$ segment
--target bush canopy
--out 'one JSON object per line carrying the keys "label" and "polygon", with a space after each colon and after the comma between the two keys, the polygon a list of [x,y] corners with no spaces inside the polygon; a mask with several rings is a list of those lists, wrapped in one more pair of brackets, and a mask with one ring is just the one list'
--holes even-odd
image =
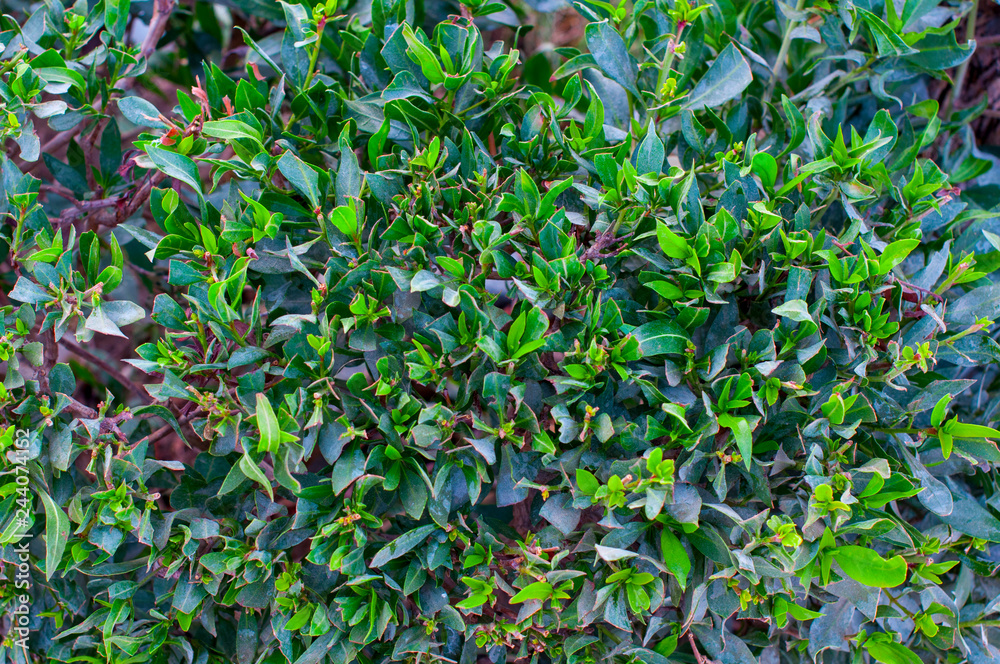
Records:
{"label": "bush canopy", "polygon": [[1000,659],[1000,528],[997,342],[1000,190],[968,124],[985,110],[930,95],[932,79],[961,86],[973,50],[969,2],[926,0],[628,0],[427,2],[411,0],[342,1],[14,1],[0,21],[2,225],[0,430],[3,633],[0,662],[345,664],[355,662],[738,664],[994,662]]}

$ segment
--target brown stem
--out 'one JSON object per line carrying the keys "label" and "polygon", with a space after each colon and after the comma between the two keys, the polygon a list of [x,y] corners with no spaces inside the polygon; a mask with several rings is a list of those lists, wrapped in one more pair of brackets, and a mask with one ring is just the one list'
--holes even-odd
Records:
{"label": "brown stem", "polygon": [[136,189],[129,193],[115,197],[82,203],[78,208],[74,207],[70,214],[77,211],[89,209],[94,210],[86,218],[84,225],[84,230],[94,230],[99,233],[105,228],[112,228],[124,222],[145,204],[151,194],[152,189],[163,180],[166,176],[162,171],[149,174],[140,181]]}
{"label": "brown stem", "polygon": [[628,237],[615,237],[613,229],[600,234],[595,240],[594,244],[585,251],[580,258],[580,262],[584,263],[588,260],[598,260],[613,257],[622,251],[626,247],[620,247],[607,253],[603,253],[605,249],[624,242]]}
{"label": "brown stem", "polygon": [[[155,443],[173,431],[173,427],[169,424],[163,426],[141,439],[135,443],[123,448],[116,458],[121,458],[129,453],[145,442],[151,444]],[[191,413],[178,419],[179,426],[182,427],[195,417],[195,413]]]}
{"label": "brown stem", "polygon": [[55,194],[69,201],[74,204],[78,203],[75,194],[67,188],[57,182],[51,183],[44,183],[39,186],[40,192],[48,194]]}
{"label": "brown stem", "polygon": [[[139,57],[148,59],[155,49],[166,30],[173,11],[176,6],[176,0],[154,0],[153,13],[148,29],[139,51]],[[72,138],[79,135],[79,129],[71,129],[57,134],[48,140],[40,149],[41,153],[54,153],[70,142]],[[88,159],[91,155],[94,144],[108,122],[106,118],[100,120],[90,136],[89,142]],[[23,173],[30,173],[43,166],[43,161],[39,160],[30,164],[17,164]],[[119,87],[123,91],[129,91],[138,80],[134,77],[123,80]],[[92,177],[88,171],[88,179]]]}
{"label": "brown stem", "polygon": [[[72,138],[78,134],[78,132],[73,130],[67,130],[57,134],[51,138],[41,147],[40,152],[43,153],[52,153],[58,150],[68,144]],[[40,164],[43,162],[40,161],[35,164]]]}
{"label": "brown stem", "polygon": [[152,403],[152,399],[142,388],[104,360],[94,355],[67,337],[64,337],[61,343],[75,355],[88,362],[98,367],[109,375],[132,393],[137,396],[146,404]]}
{"label": "brown stem", "polygon": [[[176,0],[154,0],[153,13],[146,35],[140,47],[139,58],[149,59],[166,30],[173,11],[176,6]],[[48,140],[40,149],[41,153],[53,153],[69,143],[69,141],[80,133],[78,129],[72,129],[58,133]],[[89,163],[95,163],[93,159],[96,142],[110,118],[100,119],[90,135],[84,148]],[[44,163],[41,159],[30,164],[20,163],[19,168],[25,173],[30,173],[42,167]],[[136,77],[126,79],[120,83],[119,88],[124,92],[129,90],[138,82]],[[88,170],[88,183],[93,190],[92,173]]]}
{"label": "brown stem", "polygon": [[902,285],[903,286],[921,294],[932,297],[940,302],[944,301],[943,297],[935,292],[908,282],[892,277],[894,281]]}
{"label": "brown stem", "polygon": [[696,659],[697,664],[706,664],[706,660],[701,654],[697,646],[694,638],[691,632],[689,630],[687,633],[687,637]]}
{"label": "brown stem", "polygon": [[[174,428],[169,425],[164,425],[138,441],[122,449],[117,457],[127,454],[144,442],[155,443],[170,433]],[[197,408],[198,404],[193,401],[188,401],[182,408],[177,419],[179,427],[183,427],[204,412],[201,408]],[[271,388],[283,379],[282,377],[277,377],[265,384],[264,389],[265,392]],[[234,387],[227,391],[231,398],[235,397],[236,388]]]}
{"label": "brown stem", "polygon": [[[962,90],[969,64],[971,58],[965,60],[959,67],[955,75],[953,86],[951,91],[946,100],[942,115],[946,118],[949,117],[953,109],[960,106],[961,102]],[[966,41],[971,40],[975,38],[975,34],[978,15],[978,10],[979,0],[973,0],[972,7],[966,18]]]}
{"label": "brown stem", "polygon": [[125,197],[120,195],[113,197],[89,201],[76,202],[70,207],[63,211],[57,221],[57,225],[65,226],[73,222],[80,212],[96,210],[114,206]]}
{"label": "brown stem", "polygon": [[[154,0],[153,13],[147,32],[140,47],[138,55],[139,59],[148,59],[155,50],[158,43],[167,29],[170,17],[176,5],[176,0]],[[100,119],[87,139],[87,144],[83,147],[89,164],[96,164],[98,160],[97,143],[105,128],[112,118],[106,117]],[[139,80],[136,76],[123,80],[118,86],[123,93],[131,90]],[[93,189],[94,187],[92,170],[87,171],[88,185]]]}
{"label": "brown stem", "polygon": [[54,333],[54,329],[46,331],[40,331],[36,336],[36,340],[41,342],[43,349],[43,362],[36,372],[41,392],[45,393],[49,393],[49,376],[58,359],[58,346],[55,340]]}
{"label": "brown stem", "polygon": [[68,395],[69,403],[64,409],[79,419],[97,419],[99,412],[77,401]]}
{"label": "brown stem", "polygon": [[150,22],[149,27],[140,49],[139,58],[148,58],[153,52],[166,30],[171,15],[176,5],[176,0],[154,0],[153,15]]}
{"label": "brown stem", "polygon": [[[126,410],[121,412],[104,418],[100,421],[99,430],[100,434],[113,434],[122,444],[127,444],[127,438],[119,427],[120,424],[132,419],[133,415],[130,411]],[[99,418],[100,412],[81,403],[68,395],[64,395],[69,400],[64,410],[72,414],[75,418],[93,420]]]}

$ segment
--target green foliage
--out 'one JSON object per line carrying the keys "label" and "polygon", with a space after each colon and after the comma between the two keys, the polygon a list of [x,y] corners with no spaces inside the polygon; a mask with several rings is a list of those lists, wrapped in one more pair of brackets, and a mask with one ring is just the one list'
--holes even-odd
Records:
{"label": "green foliage", "polygon": [[[996,320],[1000,317],[998,188],[978,180],[993,164],[975,154],[969,122],[986,108],[940,108],[925,84],[967,61],[974,48],[954,36],[969,3],[927,1],[575,1],[583,24],[581,44],[523,53],[521,34],[555,17],[519,4],[475,0],[455,6],[406,0],[194,3],[54,0],[0,18],[1,135],[11,148],[0,160],[3,274],[0,409],[4,615],[30,598],[28,640],[7,631],[0,662],[516,662],[582,664],[592,662],[986,662],[1000,658],[995,577],[1000,569]],[[14,586],[19,543],[30,542],[30,587]]]}

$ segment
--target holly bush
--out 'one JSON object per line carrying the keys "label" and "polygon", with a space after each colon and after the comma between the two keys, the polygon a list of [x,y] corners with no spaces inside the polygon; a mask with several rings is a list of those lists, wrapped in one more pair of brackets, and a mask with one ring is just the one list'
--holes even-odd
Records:
{"label": "holly bush", "polygon": [[[0,20],[2,123],[2,312],[0,408],[3,662],[488,663],[992,662],[1000,658],[1000,529],[998,371],[1000,196],[968,124],[984,110],[929,96],[928,80],[960,83],[975,43],[965,40],[969,2],[929,0],[665,0],[545,2],[371,0],[203,2],[15,2]],[[553,42],[556,24],[576,23],[580,36]]]}

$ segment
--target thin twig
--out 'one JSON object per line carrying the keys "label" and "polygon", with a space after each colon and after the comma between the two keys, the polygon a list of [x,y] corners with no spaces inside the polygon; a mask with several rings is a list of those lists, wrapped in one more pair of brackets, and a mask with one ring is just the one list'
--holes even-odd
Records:
{"label": "thin twig", "polygon": [[44,183],[39,186],[39,191],[48,194],[55,194],[69,201],[73,204],[77,204],[79,202],[76,197],[75,194],[66,187],[56,182]]}
{"label": "thin twig", "polygon": [[77,201],[61,213],[56,223],[60,226],[65,226],[71,223],[78,217],[80,213],[90,211],[112,207],[125,198],[124,194],[113,197],[83,202]]}
{"label": "thin twig", "polygon": [[629,238],[628,236],[620,237],[615,237],[612,229],[597,236],[594,242],[580,257],[580,261],[584,263],[588,260],[599,260],[613,257],[626,248],[620,247],[604,254],[604,250],[622,243]]}
{"label": "thin twig", "polygon": [[944,297],[930,290],[905,281],[899,279],[892,276],[891,278],[897,283],[916,292],[918,292],[931,297],[943,303]]}
{"label": "thin twig", "polygon": [[[135,449],[144,442],[155,443],[167,435],[174,429],[170,424],[163,426],[136,442],[123,449],[118,456],[119,458]],[[189,401],[184,405],[182,410],[177,418],[178,428],[182,428],[194,419],[205,412],[202,408],[197,408],[198,404],[193,401]],[[265,384],[263,391],[266,392],[283,379],[283,377],[276,377]],[[235,398],[236,389],[238,388],[234,387],[226,391],[231,398]]]}
{"label": "thin twig", "polygon": [[[99,430],[99,434],[110,434],[115,436],[120,442],[127,444],[127,436],[120,430],[119,425],[124,422],[132,419],[133,415],[130,411],[126,410],[104,418],[100,421]],[[94,420],[100,416],[100,412],[81,403],[68,395],[63,395],[69,400],[64,409],[69,412],[78,419]]]}
{"label": "thin twig", "polygon": [[[779,78],[785,65],[785,61],[789,51],[792,39],[792,33],[798,28],[800,23],[798,19],[789,18],[783,36],[782,42],[771,73],[771,78],[764,99],[765,104],[771,100]],[[796,13],[804,12],[805,0],[798,0],[795,10]]]}
{"label": "thin twig", "polygon": [[153,52],[166,30],[171,15],[176,5],[176,0],[154,0],[153,14],[146,34],[140,49],[140,58],[148,58]]}
{"label": "thin twig", "polygon": [[[954,84],[946,102],[943,115],[946,118],[950,116],[952,110],[961,103],[962,90],[971,57],[969,57],[960,65],[955,77]],[[972,7],[966,19],[966,41],[974,39],[978,14],[978,0],[973,0]]]}
{"label": "thin twig", "polygon": [[85,419],[92,420],[97,418],[99,414],[98,411],[83,404],[68,395],[66,395],[69,400],[69,402],[64,409],[80,419]]}
{"label": "thin twig", "polygon": [[[158,43],[165,32],[171,15],[176,5],[176,0],[154,0],[153,12],[148,29],[139,50],[139,60],[148,59],[155,50]],[[97,163],[98,157],[97,143],[108,123],[113,119],[109,115],[99,120],[90,134],[84,146],[84,150],[88,163],[93,164]],[[132,89],[138,81],[138,77],[132,77],[124,79],[118,86],[123,93]],[[93,172],[91,168],[87,173],[88,183],[94,189],[93,178]]]}
{"label": "thin twig", "polygon": [[697,664],[707,664],[705,658],[701,654],[697,646],[694,638],[691,632],[687,631],[687,637],[689,642],[692,648]]}
{"label": "thin twig", "polygon": [[[173,11],[176,6],[176,0],[154,0],[153,12],[148,29],[139,50],[139,58],[148,59],[155,50],[158,43],[166,31]],[[75,128],[58,133],[49,139],[40,149],[40,153],[51,154],[56,152],[69,143],[72,139],[80,134],[79,129]],[[98,121],[90,137],[90,147],[92,148],[106,125],[109,119],[105,118]],[[29,164],[25,163],[17,164],[23,173],[31,173],[45,165],[41,159]],[[118,87],[123,91],[128,91],[137,83],[137,77],[124,79]]]}
{"label": "thin twig", "polygon": [[138,385],[131,380],[104,360],[94,355],[67,337],[64,337],[61,343],[75,355],[98,367],[134,394],[138,396],[145,404],[149,404],[153,402],[152,398]]}
{"label": "thin twig", "polygon": [[129,218],[144,205],[150,196],[153,188],[167,177],[161,170],[147,175],[139,181],[137,188],[131,192],[114,197],[81,203],[80,210],[89,209],[93,211],[85,218],[84,230],[94,230],[100,232],[101,227],[109,228],[117,226]]}
{"label": "thin twig", "polygon": [[54,329],[50,329],[46,331],[40,331],[34,335],[35,341],[40,342],[43,349],[42,362],[41,366],[36,368],[35,375],[38,380],[41,393],[48,393],[50,389],[49,376],[58,359],[58,345],[55,340]]}
{"label": "thin twig", "polygon": [[[54,153],[69,143],[72,138],[78,134],[79,132],[71,129],[59,133],[51,138],[42,146],[41,145],[40,153]],[[35,163],[41,164],[43,162],[40,161]]]}
{"label": "thin twig", "polygon": [[[173,427],[169,424],[161,427],[133,444],[129,445],[121,450],[121,452],[115,457],[121,458],[137,448],[144,443],[154,444],[172,431]],[[191,413],[178,418],[178,426],[182,427],[195,417],[196,413]]]}

